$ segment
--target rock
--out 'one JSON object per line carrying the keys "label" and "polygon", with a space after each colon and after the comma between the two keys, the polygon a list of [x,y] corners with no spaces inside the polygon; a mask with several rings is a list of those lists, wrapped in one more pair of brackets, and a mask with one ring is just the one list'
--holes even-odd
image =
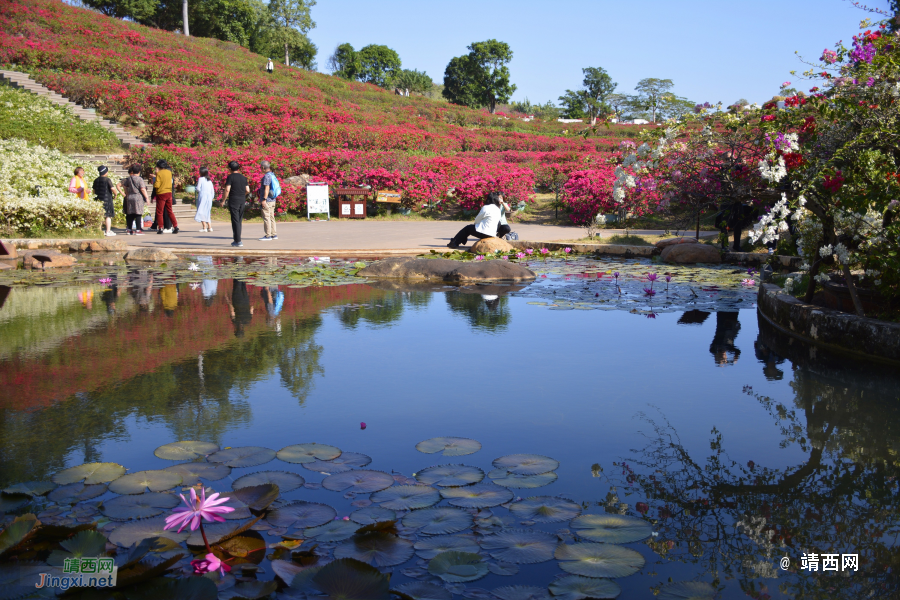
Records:
{"label": "rock", "polygon": [[128,245],[125,240],[115,239],[104,239],[102,240],[90,240],[74,241],[69,243],[69,248],[70,252],[109,252],[128,251]]}
{"label": "rock", "polygon": [[10,261],[4,261],[0,260],[0,270],[14,269],[16,265]]}
{"label": "rock", "polygon": [[17,249],[16,249],[15,245],[8,243],[0,241],[0,258],[13,259],[18,257]]}
{"label": "rock", "polygon": [[489,237],[491,238],[480,239],[473,245],[469,251],[470,252],[477,255],[492,255],[499,251],[506,253],[513,251],[514,247],[506,241],[502,239],[494,237]]}
{"label": "rock", "polygon": [[40,269],[66,267],[71,267],[77,262],[76,258],[70,255],[61,253],[57,250],[51,249],[43,249],[41,250],[30,250],[23,253],[23,263],[26,268],[35,268]]}
{"label": "rock", "polygon": [[465,262],[446,259],[398,258],[385,259],[372,264],[358,272],[358,276],[374,278],[435,280],[454,282],[483,281],[489,280],[520,281],[532,280],[536,277],[532,271],[518,264],[500,260]]}
{"label": "rock", "polygon": [[676,237],[657,241],[655,247],[661,250],[669,246],[677,244],[683,244],[698,243],[697,239],[693,237]]}
{"label": "rock", "polygon": [[175,260],[179,258],[173,253],[171,249],[163,248],[156,248],[144,247],[131,250],[125,255],[126,261],[157,262],[161,262]]}
{"label": "rock", "polygon": [[670,263],[712,263],[716,264],[721,263],[721,254],[719,250],[711,245],[685,243],[687,244],[674,244],[669,246],[664,249],[661,255],[661,260]]}
{"label": "rock", "polygon": [[294,186],[303,187],[307,186],[309,182],[310,178],[310,174],[302,174],[294,176],[284,179],[283,183]]}

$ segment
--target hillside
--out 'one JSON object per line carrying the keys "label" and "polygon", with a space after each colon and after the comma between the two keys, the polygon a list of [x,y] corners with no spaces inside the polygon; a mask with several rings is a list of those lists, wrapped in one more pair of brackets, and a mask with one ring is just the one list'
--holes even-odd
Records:
{"label": "hillside", "polygon": [[[136,152],[133,158],[148,161],[160,155],[170,158],[182,179],[190,178],[203,163],[218,177],[224,173],[224,163],[233,158],[248,164],[268,157],[283,176],[305,173],[336,183],[369,183],[377,187],[400,187],[407,205],[444,196],[449,188],[456,188],[454,199],[465,205],[475,203],[488,188],[501,187],[512,199],[526,201],[534,184],[547,184],[541,178],[551,165],[566,165],[565,171],[605,162],[621,136],[635,135],[633,128],[610,129],[610,137],[585,139],[574,134],[572,125],[506,118],[422,97],[401,97],[371,85],[345,81],[331,76],[278,66],[273,76],[262,70],[266,60],[233,43],[174,34],[107,17],[53,0],[8,0],[0,5],[0,65],[28,72],[46,86],[129,127],[155,145],[151,150]],[[285,208],[302,209],[304,190],[287,189]]]}

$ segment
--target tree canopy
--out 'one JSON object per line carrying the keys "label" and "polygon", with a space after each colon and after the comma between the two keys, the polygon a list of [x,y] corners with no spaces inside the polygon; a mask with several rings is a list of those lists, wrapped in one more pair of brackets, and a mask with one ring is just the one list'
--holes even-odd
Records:
{"label": "tree canopy", "polygon": [[610,108],[606,101],[607,97],[612,94],[617,85],[602,67],[588,67],[581,70],[584,75],[582,89],[576,91],[568,90],[559,99],[565,110],[566,118],[578,118],[589,117],[592,125],[596,123],[597,118],[601,112],[609,112]]}
{"label": "tree canopy", "polygon": [[495,113],[497,104],[508,102],[517,87],[510,83],[510,75],[507,65],[513,57],[513,53],[508,44],[492,39],[482,42],[474,42],[468,46],[469,54],[452,59],[445,70],[443,95],[451,102],[472,107],[488,107],[491,113]]}
{"label": "tree canopy", "polygon": [[384,45],[371,44],[362,48],[357,54],[357,58],[359,69],[356,76],[360,81],[373,84],[383,88],[388,87],[388,82],[401,68],[401,59],[396,51]]}
{"label": "tree canopy", "polygon": [[337,46],[332,55],[328,58],[327,66],[333,75],[349,80],[355,80],[360,69],[358,57],[357,53],[351,44],[344,43]]}
{"label": "tree canopy", "polygon": [[412,93],[424,94],[431,89],[433,85],[433,81],[425,72],[421,72],[417,70],[401,69],[389,81],[390,86],[400,91],[402,95],[408,96]]}
{"label": "tree canopy", "polygon": [[312,44],[306,36],[307,32],[316,26],[310,15],[310,8],[316,4],[316,0],[269,0],[269,9],[273,26],[270,34],[272,42],[284,50],[285,65],[289,67],[292,63],[290,58],[291,50],[303,52],[303,48],[309,49]]}

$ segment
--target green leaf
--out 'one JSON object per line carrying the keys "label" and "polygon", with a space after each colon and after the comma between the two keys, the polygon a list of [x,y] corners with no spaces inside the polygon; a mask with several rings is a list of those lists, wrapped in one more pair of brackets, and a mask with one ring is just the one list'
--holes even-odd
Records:
{"label": "green leaf", "polygon": [[454,487],[442,489],[440,493],[443,498],[449,499],[449,504],[464,508],[485,508],[502,505],[513,499],[513,493],[506,488],[489,483],[483,483],[474,485],[461,487]]}
{"label": "green leaf", "polygon": [[13,485],[3,490],[3,493],[8,494],[22,494],[34,496],[41,496],[45,495],[54,489],[56,485],[50,482],[38,481],[33,481],[31,482],[21,483]]}
{"label": "green leaf", "polygon": [[696,581],[687,581],[683,582],[677,582],[666,586],[661,589],[659,595],[657,596],[658,600],[713,600],[716,594],[716,589],[708,583]]}
{"label": "green leaf", "polygon": [[35,515],[31,514],[27,514],[18,517],[3,530],[0,534],[0,557],[6,554],[31,536],[36,528],[40,523]]}
{"label": "green leaf", "polygon": [[441,465],[427,468],[415,474],[415,478],[421,483],[428,485],[436,485],[440,487],[451,487],[468,485],[481,482],[484,477],[484,472],[480,469],[473,466],[451,464],[449,465]]}
{"label": "green leaf", "polygon": [[4,514],[15,511],[32,501],[33,497],[27,494],[8,494],[4,493],[0,495],[0,513]]}
{"label": "green leaf", "polygon": [[600,579],[571,575],[557,579],[549,585],[549,591],[556,598],[560,600],[582,600],[586,598],[601,599],[609,599],[616,598],[622,591],[616,582],[606,579]]}
{"label": "green leaf", "polygon": [[177,472],[165,470],[147,470],[121,476],[109,484],[109,490],[118,494],[142,494],[148,489],[152,492],[162,492],[173,488],[181,484],[183,480],[182,476]]}
{"label": "green leaf", "polygon": [[217,543],[217,547],[233,558],[229,564],[234,565],[245,563],[256,564],[260,564],[266,556],[266,552],[267,545],[265,540],[259,532],[251,530],[246,530],[239,534]]}
{"label": "green leaf", "polygon": [[562,544],[556,549],[555,558],[560,561],[560,568],[567,572],[577,575],[599,578],[609,577],[614,578],[627,576],[637,572],[644,566],[645,560],[641,554],[631,549],[612,544],[588,543],[576,543],[574,544]]}
{"label": "green leaf", "polygon": [[214,464],[203,462],[189,462],[173,465],[165,468],[164,470],[175,472],[181,475],[183,480],[181,485],[186,486],[193,486],[199,483],[201,478],[208,481],[218,481],[228,476],[231,472],[231,468],[223,464]]}
{"label": "green leaf", "polygon": [[339,491],[359,493],[365,493],[379,491],[391,486],[395,483],[391,475],[379,471],[357,470],[351,470],[327,476],[322,483],[323,488],[333,491]]}
{"label": "green leaf", "polygon": [[127,600],[157,600],[163,598],[183,600],[217,600],[219,592],[214,582],[210,579],[204,577],[176,578],[163,577],[154,579],[142,585],[126,589],[123,593]]}
{"label": "green leaf", "polygon": [[441,501],[441,493],[432,487],[421,485],[396,485],[372,494],[370,499],[384,508],[395,510],[409,510],[429,507]]}
{"label": "green leaf", "polygon": [[474,581],[483,577],[489,572],[488,566],[478,554],[458,551],[450,551],[439,554],[428,563],[428,572],[450,583],[458,583]]}
{"label": "green leaf", "polygon": [[533,586],[515,585],[513,586],[506,586],[494,589],[491,593],[501,600],[549,600],[550,595],[547,589]]}
{"label": "green leaf", "polygon": [[238,583],[234,586],[224,590],[220,591],[218,596],[219,600],[234,600],[238,599],[255,600],[267,597],[276,591],[279,585],[274,581],[246,581]]}
{"label": "green leaf", "polygon": [[415,510],[403,517],[402,524],[409,528],[420,529],[420,533],[432,535],[455,533],[469,528],[473,523],[473,516],[469,513],[460,509],[444,507]]}
{"label": "green leaf", "polygon": [[221,463],[234,468],[243,467],[252,467],[267,463],[274,459],[276,455],[275,451],[267,448],[254,446],[246,446],[221,450],[209,456],[207,460],[213,463]]}
{"label": "green leaf", "polygon": [[318,526],[332,520],[337,514],[333,508],[324,504],[299,501],[278,508],[269,513],[265,520],[274,527],[286,527],[305,528]]}
{"label": "green leaf", "polygon": [[124,475],[127,470],[122,466],[115,463],[87,463],[61,471],[52,477],[53,482],[60,485],[82,482],[87,485],[101,483],[107,483],[115,480]]}
{"label": "green leaf", "polygon": [[162,459],[169,460],[193,460],[213,454],[219,450],[219,446],[213,443],[198,441],[181,441],[163,445],[157,448],[154,452],[155,456]]}
{"label": "green leaf", "polygon": [[177,528],[167,530],[163,529],[166,525],[164,516],[141,520],[122,524],[109,534],[109,541],[123,547],[127,548],[147,538],[162,537],[178,542],[184,542],[190,536],[190,530],[187,526],[181,533],[177,533]]}
{"label": "green leaf", "polygon": [[311,462],[307,462],[300,464],[304,468],[316,472],[328,474],[332,474],[339,473],[366,466],[372,462],[371,457],[360,453],[350,452],[344,452],[339,457],[329,460],[319,460]]}
{"label": "green leaf", "polygon": [[48,494],[48,500],[60,504],[72,504],[97,497],[107,492],[108,488],[106,484],[96,484],[86,485],[80,482],[60,486]]}
{"label": "green leaf", "polygon": [[392,510],[377,506],[370,506],[352,512],[349,516],[352,521],[361,525],[367,525],[379,522],[392,521],[396,519],[396,513]]}
{"label": "green leaf", "polygon": [[64,558],[81,557],[98,557],[105,554],[107,539],[101,532],[90,531],[81,531],[71,538],[63,541],[59,544],[68,552],[63,552],[58,550],[54,550],[47,559],[48,564],[59,567],[64,565]]}
{"label": "green leaf", "polygon": [[277,455],[278,459],[288,463],[299,464],[308,463],[320,460],[331,460],[341,456],[341,450],[335,447],[327,445],[315,443],[304,443],[285,447],[278,451]]}
{"label": "green leaf", "polygon": [[504,469],[511,473],[519,475],[537,475],[556,470],[559,466],[559,462],[551,458],[539,455],[529,454],[514,454],[498,458],[493,461],[493,466],[498,469]]}
{"label": "green leaf", "polygon": [[317,542],[323,543],[341,541],[345,540],[353,536],[358,528],[358,525],[352,521],[336,520],[317,527],[306,529],[303,533],[304,538],[315,538]]}
{"label": "green leaf", "polygon": [[573,501],[563,498],[547,496],[537,496],[528,498],[510,505],[509,509],[518,519],[546,523],[567,521],[579,516],[581,512],[581,506]]}
{"label": "green leaf", "polygon": [[390,534],[370,534],[355,537],[351,540],[343,543],[334,549],[334,555],[336,559],[343,558],[352,558],[380,568],[398,565],[404,563],[412,557],[414,551],[412,542]]}
{"label": "green leaf", "polygon": [[232,488],[235,490],[245,487],[257,486],[263,484],[274,484],[283,493],[289,492],[302,486],[305,482],[303,477],[295,473],[280,471],[263,471],[245,475],[239,478],[232,483]]}
{"label": "green leaf", "polygon": [[551,560],[559,540],[555,535],[544,532],[519,529],[507,529],[498,533],[486,536],[481,541],[481,545],[493,558],[506,562],[520,564],[531,564]]}
{"label": "green leaf", "polygon": [[280,495],[280,490],[278,485],[274,483],[264,483],[264,484],[242,487],[233,491],[229,496],[235,498],[253,511],[262,511],[269,507]]}
{"label": "green leaf", "polygon": [[375,568],[354,559],[346,558],[336,560],[322,567],[312,576],[311,581],[316,588],[333,600],[389,600],[389,578]]}
{"label": "green leaf", "polygon": [[650,536],[652,532],[652,526],[644,520],[629,516],[609,514],[592,514],[579,516],[569,524],[578,536],[592,541],[616,544],[630,543],[640,541]]}
{"label": "green leaf", "polygon": [[414,546],[417,555],[423,559],[430,559],[444,552],[453,551],[457,551],[471,553],[477,553],[481,550],[477,540],[473,535],[439,535],[423,539],[416,542]]}
{"label": "green leaf", "polygon": [[168,493],[147,493],[145,494],[115,497],[104,502],[101,511],[104,515],[114,520],[122,520],[147,518],[156,516],[163,513],[167,509],[175,508],[181,501],[178,496]]}
{"label": "green leaf", "polygon": [[423,582],[411,582],[399,586],[393,590],[415,600],[452,600],[452,594],[444,588],[431,583]]}
{"label": "green leaf", "polygon": [[416,449],[421,452],[430,454],[434,453],[441,452],[443,456],[460,456],[474,453],[481,449],[482,445],[478,441],[466,438],[452,437],[435,437],[416,444]]}

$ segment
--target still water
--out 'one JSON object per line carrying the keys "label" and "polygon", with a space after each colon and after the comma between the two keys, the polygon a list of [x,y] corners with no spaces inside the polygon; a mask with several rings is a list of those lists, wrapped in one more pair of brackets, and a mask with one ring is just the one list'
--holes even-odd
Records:
{"label": "still water", "polygon": [[[553,273],[531,286],[451,288],[431,285],[353,284],[302,288],[233,279],[161,284],[134,270],[109,282],[74,281],[65,285],[0,288],[0,485],[45,480],[62,469],[88,462],[116,462],[134,471],[172,466],[153,454],[160,445],[181,440],[205,440],[224,447],[261,446],[273,449],[314,441],[372,457],[369,468],[407,477],[435,464],[466,464],[491,472],[493,459],[515,453],[539,454],[559,460],[558,479],[543,488],[511,490],[516,497],[563,496],[584,505],[584,513],[618,513],[644,518],[654,527],[651,538],[627,545],[647,560],[639,573],[617,579],[623,598],[651,598],[671,582],[704,581],[719,589],[718,598],[898,598],[900,587],[896,574],[900,432],[900,377],[892,369],[854,363],[791,340],[761,320],[745,295],[718,306],[687,302],[653,309],[581,310],[578,303],[609,291],[609,279]],[[493,574],[454,591],[471,598],[501,586],[528,585],[544,588],[562,573],[556,560],[522,566],[514,576]],[[483,447],[474,454],[449,458],[417,452],[415,444],[438,435],[477,439]],[[357,509],[360,498],[306,486],[282,496],[328,504],[342,517]],[[309,483],[321,482],[325,475],[277,459],[261,466],[234,469],[229,477],[207,484],[222,492],[244,474],[265,470],[297,472]],[[811,554],[858,554],[858,570],[801,570],[801,557]],[[502,506],[491,509],[507,526],[557,532],[563,542],[574,541],[566,523],[523,525]],[[393,570],[392,587],[420,574],[414,558]]]}

